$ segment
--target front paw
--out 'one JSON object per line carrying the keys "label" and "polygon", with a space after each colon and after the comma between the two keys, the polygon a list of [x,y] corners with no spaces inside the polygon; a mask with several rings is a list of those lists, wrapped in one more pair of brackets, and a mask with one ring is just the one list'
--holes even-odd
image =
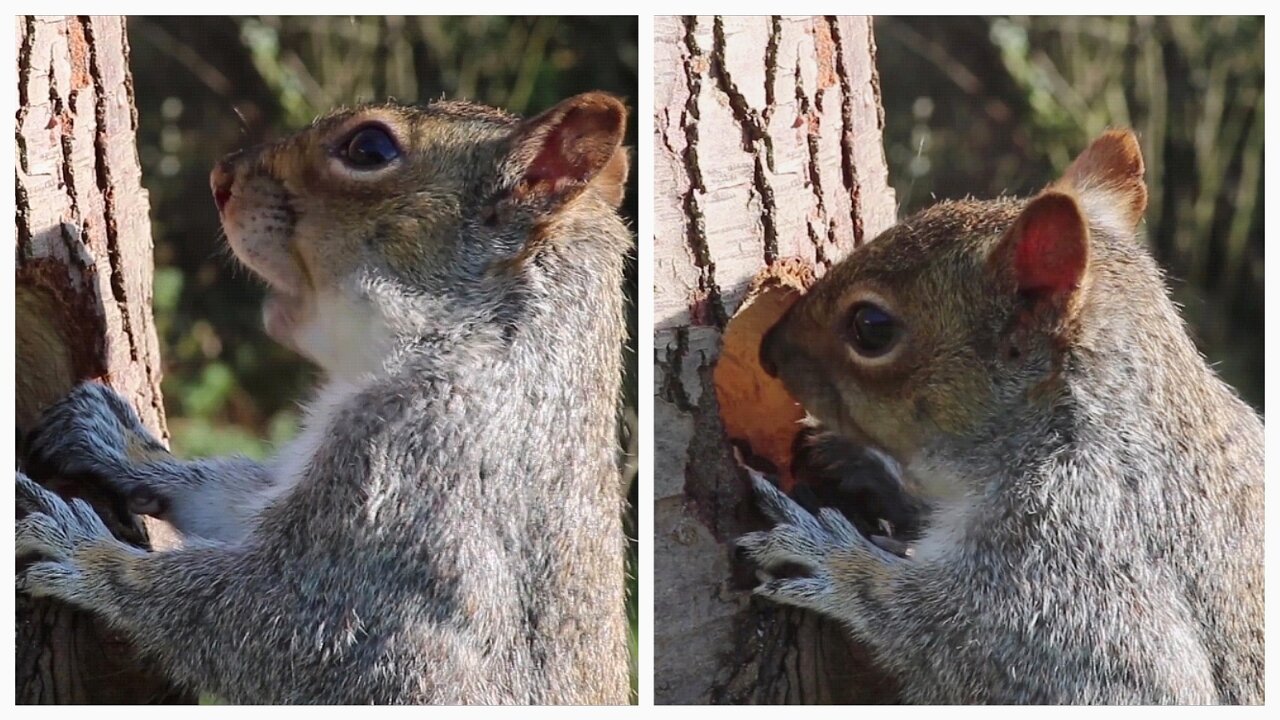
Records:
{"label": "front paw", "polygon": [[65,501],[19,472],[16,479],[16,505],[26,516],[17,521],[15,538],[16,556],[20,558],[39,558],[18,575],[18,589],[35,597],[52,597],[92,610],[101,609],[102,602],[96,586],[90,579],[90,572],[99,562],[136,551],[115,539],[101,519],[88,504],[80,500]]}
{"label": "front paw", "polygon": [[29,438],[28,468],[36,475],[42,477],[65,477],[88,476],[104,479],[116,478],[123,474],[129,463],[166,452],[163,447],[151,437],[129,404],[113,390],[97,383],[82,383],[62,399],[48,408]]}
{"label": "front paw", "polygon": [[924,501],[909,489],[896,461],[871,448],[812,424],[797,434],[793,446],[792,475],[811,490],[820,505],[838,508],[861,532],[874,533],[888,526],[897,538],[913,538],[917,536],[928,509]]}
{"label": "front paw", "polygon": [[[775,602],[806,608],[827,614],[839,616],[850,595],[849,585],[865,585],[883,578],[891,566],[905,561],[902,557],[886,551],[861,534],[839,511],[824,507],[815,516],[786,495],[761,473],[746,467],[762,511],[777,525],[773,529],[744,535],[736,542],[742,552],[768,575],[769,579],[754,592]],[[789,568],[799,568],[806,574],[798,577],[773,577]]]}

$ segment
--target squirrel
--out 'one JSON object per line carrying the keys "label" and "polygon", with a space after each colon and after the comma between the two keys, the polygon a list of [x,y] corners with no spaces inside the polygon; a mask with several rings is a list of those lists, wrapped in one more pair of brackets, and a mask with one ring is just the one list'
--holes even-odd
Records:
{"label": "squirrel", "polygon": [[114,540],[85,503],[63,500],[18,472],[17,554],[36,559],[19,577],[19,590],[61,600],[101,615],[178,682],[232,703],[623,704],[630,700],[622,514],[616,429],[624,333],[623,268],[633,237],[617,212],[629,167],[625,105],[609,94],[594,92],[571,97],[530,120],[470,102],[441,100],[421,107],[380,104],[336,111],[289,138],[228,156],[212,170],[211,187],[231,250],[270,287],[263,318],[268,334],[316,362],[327,373],[297,438],[264,465],[243,458],[178,461],[142,426],[130,405],[102,384],[84,383],[47,410],[31,439],[32,465],[62,476],[96,478],[125,495],[133,509],[169,520],[185,537],[181,549],[147,553]]}
{"label": "squirrel", "polygon": [[1132,132],[1116,129],[1098,137],[1054,183],[1032,198],[942,202],[894,226],[838,263],[763,336],[759,360],[831,434],[869,444],[896,461],[924,499],[909,556],[884,550],[833,508],[806,510],[757,471],[746,471],[773,529],[742,536],[738,545],[765,573],[759,596],[837,618],[900,681],[902,700],[917,703],[1255,704],[1264,701],[1263,424],[1257,414],[1211,371],[1189,337],[1156,263],[1136,235],[1147,200],[1142,154]]}

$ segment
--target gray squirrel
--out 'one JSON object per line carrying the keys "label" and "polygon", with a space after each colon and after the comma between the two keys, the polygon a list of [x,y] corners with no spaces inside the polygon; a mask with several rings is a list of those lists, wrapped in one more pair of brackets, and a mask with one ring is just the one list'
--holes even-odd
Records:
{"label": "gray squirrel", "polygon": [[99,613],[178,682],[234,703],[627,703],[630,696],[616,412],[622,369],[624,257],[633,239],[617,213],[628,171],[625,107],[613,96],[587,92],[526,121],[481,105],[443,100],[423,107],[373,105],[335,112],[289,138],[227,157],[211,174],[212,189],[232,251],[271,288],[263,314],[268,334],[317,362],[327,373],[298,437],[264,465],[246,459],[176,460],[147,432],[128,403],[103,385],[84,383],[48,410],[30,438],[32,465],[62,476],[97,478],[126,495],[133,509],[169,520],[186,538],[181,549],[148,553],[116,541],[83,501],[66,502],[18,472],[17,554],[35,561],[19,576],[19,590]]}
{"label": "gray squirrel", "polygon": [[947,201],[906,219],[832,268],[763,338],[760,361],[831,434],[866,442],[894,459],[926,502],[908,515],[920,524],[908,553],[889,552],[832,508],[807,511],[758,472],[747,470],[763,509],[777,527],[740,538],[740,546],[769,576],[756,592],[771,601],[807,608],[840,620],[900,682],[903,701],[922,703],[1256,704],[1264,701],[1263,422],[1210,370],[1187,334],[1156,264],[1134,235],[1147,200],[1139,143],[1129,131],[1111,131],[1098,138],[1055,183],[1031,200]]}

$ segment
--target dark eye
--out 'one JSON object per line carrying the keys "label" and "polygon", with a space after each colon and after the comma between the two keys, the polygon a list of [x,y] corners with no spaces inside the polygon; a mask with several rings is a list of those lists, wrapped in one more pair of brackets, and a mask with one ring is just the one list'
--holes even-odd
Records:
{"label": "dark eye", "polygon": [[899,336],[899,327],[894,318],[881,308],[869,302],[860,302],[852,308],[849,317],[848,340],[856,352],[865,357],[877,357],[889,351]]}
{"label": "dark eye", "polygon": [[359,169],[376,169],[389,163],[400,155],[399,148],[386,130],[379,126],[368,126],[356,131],[347,142],[342,152],[343,159],[349,166]]}

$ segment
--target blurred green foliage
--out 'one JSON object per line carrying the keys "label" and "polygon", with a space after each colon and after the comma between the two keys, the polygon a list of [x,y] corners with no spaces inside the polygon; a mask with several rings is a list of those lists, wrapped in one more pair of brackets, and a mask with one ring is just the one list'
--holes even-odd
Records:
{"label": "blurred green foliage", "polygon": [[[637,85],[638,27],[635,17],[183,17],[131,17],[128,26],[139,127],[138,142],[144,182],[150,194],[156,260],[154,306],[165,368],[163,389],[173,447],[184,456],[241,453],[260,458],[296,432],[298,403],[316,380],[316,370],[267,338],[261,328],[262,288],[231,256],[220,237],[218,217],[210,197],[208,172],[222,155],[294,131],[337,106],[389,99],[415,104],[444,96],[480,101],[528,116],[580,91],[607,90],[634,102]],[[636,404],[635,301],[637,280],[633,252],[625,287],[631,305],[623,417],[634,418]],[[635,627],[635,488],[633,483],[627,528],[630,535],[629,610]],[[633,171],[622,213],[634,225],[637,181]],[[627,142],[634,147],[637,128],[632,120]],[[621,428],[622,441],[635,429]],[[627,472],[635,478],[634,456]]]}
{"label": "blurred green foliage", "polygon": [[903,215],[942,198],[1032,194],[1057,176],[1092,137],[1111,126],[1129,126],[1138,132],[1145,160],[1150,197],[1145,226],[1147,241],[1164,268],[1197,343],[1224,378],[1260,411],[1263,406],[1263,292],[1264,22],[1262,17],[885,17],[875,22],[886,123],[886,153]]}

